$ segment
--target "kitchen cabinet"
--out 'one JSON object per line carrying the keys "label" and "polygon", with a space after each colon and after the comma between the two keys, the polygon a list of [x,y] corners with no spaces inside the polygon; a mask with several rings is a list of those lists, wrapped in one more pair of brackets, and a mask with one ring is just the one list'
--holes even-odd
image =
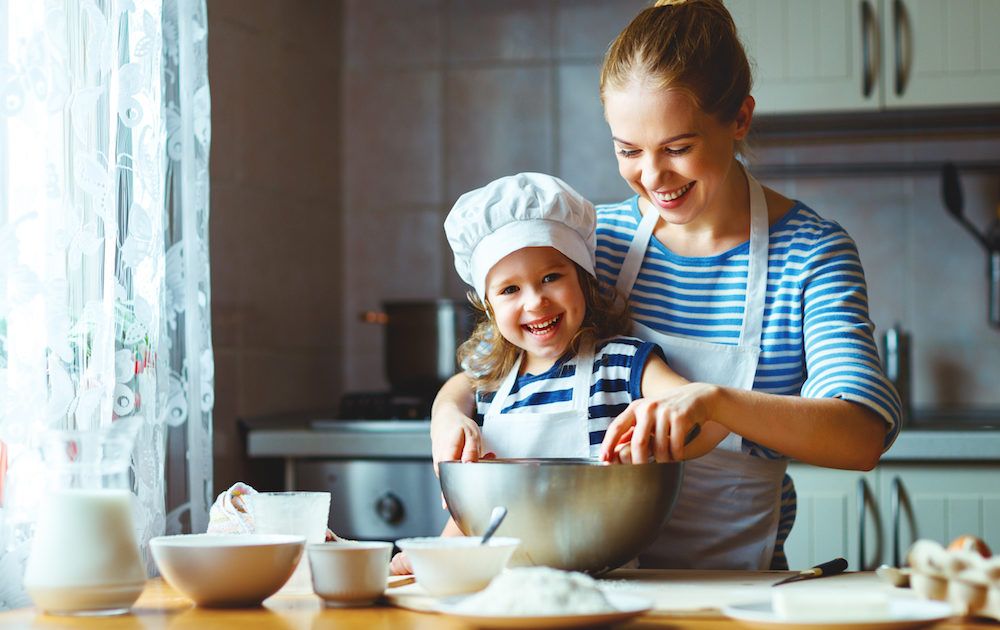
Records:
{"label": "kitchen cabinet", "polygon": [[946,544],[961,534],[970,534],[983,538],[993,550],[1000,552],[1000,463],[964,462],[890,462],[881,464],[874,471],[866,472],[825,469],[798,463],[789,464],[789,473],[795,482],[798,499],[796,522],[786,543],[786,552],[791,568],[805,568],[837,556],[847,558],[850,570],[871,570],[883,563],[900,564],[911,543],[918,538],[931,539]]}
{"label": "kitchen cabinet", "polygon": [[807,113],[842,111],[872,111],[900,108],[988,105],[1000,103],[1000,38],[995,37],[995,26],[1000,23],[1000,3],[995,0],[825,0],[821,3],[798,0],[724,0],[734,18],[755,69],[754,93],[758,114]]}

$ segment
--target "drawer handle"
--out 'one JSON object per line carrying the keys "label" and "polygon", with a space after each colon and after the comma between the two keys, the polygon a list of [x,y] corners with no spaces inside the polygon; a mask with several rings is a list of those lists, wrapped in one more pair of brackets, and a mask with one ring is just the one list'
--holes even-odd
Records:
{"label": "drawer handle", "polygon": [[867,0],[863,0],[860,5],[862,26],[862,48],[863,58],[862,91],[863,97],[867,98],[871,96],[875,81],[876,73],[875,60],[877,56],[877,36],[874,28],[875,16],[871,3]]}

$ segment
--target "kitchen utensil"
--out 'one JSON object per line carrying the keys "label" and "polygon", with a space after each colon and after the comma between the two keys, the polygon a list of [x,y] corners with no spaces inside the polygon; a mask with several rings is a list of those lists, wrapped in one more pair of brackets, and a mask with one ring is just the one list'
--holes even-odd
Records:
{"label": "kitchen utensil", "polygon": [[[260,534],[283,534],[303,536],[309,544],[321,543],[325,540],[331,501],[331,492],[263,492],[243,495],[254,521],[254,532]],[[304,553],[294,573],[280,590],[281,594],[311,594],[313,589],[309,561]]]}
{"label": "kitchen utensil", "polygon": [[825,562],[774,583],[772,586],[776,586],[792,582],[835,575],[842,573],[846,570],[848,563],[844,558],[835,558],[835,559]]}
{"label": "kitchen utensil", "polygon": [[876,570],[876,574],[882,579],[893,586],[902,588],[909,587],[911,570],[907,568],[900,568],[887,565],[880,565]]}
{"label": "kitchen utensil", "polygon": [[604,595],[614,610],[610,612],[596,613],[567,613],[559,615],[535,615],[513,614],[499,616],[484,614],[471,614],[458,603],[447,601],[436,603],[433,610],[451,615],[463,621],[471,628],[512,630],[536,630],[541,627],[550,630],[566,628],[601,628],[610,627],[631,618],[640,616],[650,611],[652,607],[652,601],[643,596],[629,593],[608,592]]}
{"label": "kitchen utensil", "polygon": [[946,208],[959,223],[968,230],[971,234],[985,249],[990,250],[985,237],[965,216],[963,210],[963,197],[957,167],[952,163],[948,162],[943,165],[942,176],[942,194]]}
{"label": "kitchen utensil", "polygon": [[303,553],[305,538],[301,536],[253,534],[183,534],[155,537],[150,540],[150,550],[159,571],[171,586],[200,606],[211,607],[255,607],[277,592],[293,573]]}
{"label": "kitchen utensil", "polygon": [[474,318],[471,308],[447,299],[434,300],[390,301],[382,303],[383,312],[366,312],[361,314],[362,321],[385,325],[384,356],[386,375],[393,391],[399,394],[421,395],[436,392],[441,385],[457,371],[456,352],[458,347],[471,333]]}
{"label": "kitchen utensil", "polygon": [[849,599],[841,599],[841,608],[845,613],[841,619],[831,615],[822,620],[811,619],[783,618],[778,616],[774,610],[771,602],[738,603],[724,607],[722,611],[724,615],[739,622],[746,627],[758,630],[784,630],[789,627],[798,630],[854,630],[861,628],[868,630],[914,630],[936,624],[952,616],[954,612],[946,602],[927,601],[898,597],[889,599],[887,614],[868,617],[853,614]]}
{"label": "kitchen utensil", "polygon": [[384,592],[388,583],[388,574],[386,570],[390,560],[393,544],[389,542],[373,541],[338,541],[306,545],[306,551],[311,571],[313,589],[329,606],[363,606],[373,604]]}
{"label": "kitchen utensil", "polygon": [[898,323],[886,331],[882,338],[882,351],[883,365],[886,376],[892,383],[898,393],[901,403],[900,421],[902,426],[907,426],[911,420],[911,334],[904,330]]}
{"label": "kitchen utensil", "polygon": [[116,420],[110,427],[91,430],[59,430],[42,432],[39,436],[40,452],[45,465],[39,515],[23,580],[25,589],[38,609],[55,614],[109,615],[127,612],[145,587],[146,576],[135,534],[129,469],[132,450],[138,425],[134,418]]}
{"label": "kitchen utensil", "polygon": [[399,539],[396,544],[409,558],[417,582],[429,594],[436,597],[465,594],[481,590],[506,567],[512,554],[520,543],[518,538],[495,536],[485,545],[480,545],[480,536],[441,536]]}
{"label": "kitchen utensil", "polygon": [[497,506],[492,511],[489,523],[482,536],[480,544],[482,545],[486,545],[504,519],[507,513],[507,509],[501,506]]}
{"label": "kitchen utensil", "polygon": [[539,565],[598,574],[620,566],[633,558],[658,536],[675,505],[683,473],[683,463],[649,463],[626,465],[609,465],[586,459],[489,459],[476,462],[441,462],[439,468],[441,487],[450,512],[463,532],[472,535],[485,531],[489,510],[496,505],[505,505],[509,513],[499,530],[502,535],[519,537],[523,542],[511,558],[511,566]]}
{"label": "kitchen utensil", "polygon": [[955,165],[949,162],[943,165],[942,180],[942,195],[947,209],[956,219],[983,247],[989,257],[987,266],[988,282],[988,307],[989,323],[994,327],[1000,327],[1000,236],[994,236],[992,229],[988,234],[984,234],[965,217],[963,211],[963,198],[957,169]]}

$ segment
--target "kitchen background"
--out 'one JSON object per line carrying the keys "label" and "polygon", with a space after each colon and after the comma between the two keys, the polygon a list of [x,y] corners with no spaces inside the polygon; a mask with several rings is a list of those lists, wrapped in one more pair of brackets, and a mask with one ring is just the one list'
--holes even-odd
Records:
{"label": "kitchen background", "polygon": [[[440,224],[457,196],[502,175],[531,170],[559,175],[597,203],[621,200],[632,193],[619,178],[598,95],[598,72],[605,47],[646,1],[622,0],[209,0],[209,71],[213,102],[211,247],[216,384],[214,449],[216,493],[240,478],[267,485],[276,471],[247,461],[239,418],[295,411],[335,411],[344,392],[386,390],[382,327],[359,321],[359,312],[379,309],[384,300],[464,298]],[[918,113],[891,107],[863,114],[760,118],[751,166],[762,182],[840,222],[857,241],[868,278],[871,314],[880,335],[896,323],[912,335],[912,401],[917,410],[937,407],[1000,408],[1000,330],[987,325],[986,253],[943,208],[939,163],[959,163],[967,217],[984,230],[1000,204],[1000,106]],[[760,101],[758,110],[777,107]]]}

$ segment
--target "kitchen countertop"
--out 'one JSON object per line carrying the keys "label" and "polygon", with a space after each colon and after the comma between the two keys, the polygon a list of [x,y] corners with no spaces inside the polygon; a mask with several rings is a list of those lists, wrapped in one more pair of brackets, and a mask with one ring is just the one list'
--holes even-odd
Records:
{"label": "kitchen countertop", "polygon": [[[461,620],[444,614],[421,612],[383,604],[365,608],[324,608],[318,597],[311,595],[279,595],[268,599],[263,607],[244,609],[203,609],[194,606],[159,577],[149,581],[145,590],[129,614],[107,617],[66,617],[40,614],[32,607],[0,612],[0,627],[9,630],[52,628],[138,630],[166,629],[179,630],[210,628],[240,630],[247,628],[266,630],[365,630],[372,628],[391,628],[395,630],[464,630],[468,628]],[[659,612],[656,606],[652,612],[615,626],[624,630],[663,628],[702,630],[735,630],[745,627],[715,612]],[[622,574],[615,572],[610,576],[665,591],[674,591],[676,597],[683,597],[689,584],[683,577],[697,572],[653,572],[629,571]],[[787,573],[763,572],[718,572],[726,580],[726,573],[738,578],[741,587],[760,587]],[[933,627],[941,629],[996,630],[996,622],[953,618]],[[880,588],[891,588],[878,581],[873,574],[849,574],[822,579],[827,584],[870,584]]]}
{"label": "kitchen countertop", "polygon": [[[255,457],[297,458],[330,458],[425,459],[430,457],[429,420],[346,421],[322,419],[307,421],[296,419],[285,422],[278,418],[246,422],[248,456]],[[914,423],[903,428],[892,447],[881,458],[882,462],[929,461],[971,462],[976,461],[1000,461],[1000,420],[972,421],[964,416],[946,417],[925,415],[917,417]]]}

